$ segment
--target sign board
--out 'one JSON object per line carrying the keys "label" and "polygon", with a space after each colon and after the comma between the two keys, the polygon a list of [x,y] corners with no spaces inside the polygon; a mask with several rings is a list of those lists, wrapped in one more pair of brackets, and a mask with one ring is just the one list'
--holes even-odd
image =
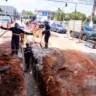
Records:
{"label": "sign board", "polygon": [[0,16],[0,22],[6,22],[10,20],[10,17],[8,16]]}
{"label": "sign board", "polygon": [[69,30],[71,30],[77,32],[81,32],[82,24],[82,20],[73,20],[69,21]]}
{"label": "sign board", "polygon": [[48,12],[42,12],[42,16],[48,16]]}

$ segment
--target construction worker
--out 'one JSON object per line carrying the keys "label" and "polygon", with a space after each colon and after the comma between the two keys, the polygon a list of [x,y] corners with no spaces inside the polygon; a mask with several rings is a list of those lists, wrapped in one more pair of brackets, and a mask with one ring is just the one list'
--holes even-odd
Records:
{"label": "construction worker", "polygon": [[48,42],[51,34],[50,33],[50,26],[48,21],[46,21],[44,22],[45,26],[44,31],[42,33],[43,36],[45,34],[44,40],[45,42],[45,48],[48,48]]}
{"label": "construction worker", "polygon": [[32,33],[28,33],[24,31],[21,29],[20,28],[19,24],[17,23],[15,23],[15,27],[7,28],[3,28],[5,27],[0,26],[1,29],[8,30],[12,31],[12,36],[11,45],[12,53],[9,55],[18,55],[19,44],[20,34],[23,33],[27,35],[34,35]]}
{"label": "construction worker", "polygon": [[25,64],[27,65],[25,65],[25,69],[24,72],[27,72],[29,70],[30,64],[30,60],[32,53],[31,49],[32,51],[32,48],[31,48],[29,43],[26,43],[26,48],[24,50]]}

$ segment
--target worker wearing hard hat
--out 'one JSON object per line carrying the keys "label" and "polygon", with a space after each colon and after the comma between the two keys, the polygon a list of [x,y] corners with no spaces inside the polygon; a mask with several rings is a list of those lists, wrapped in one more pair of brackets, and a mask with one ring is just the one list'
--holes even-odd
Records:
{"label": "worker wearing hard hat", "polygon": [[0,27],[1,28],[5,30],[9,30],[12,31],[12,36],[11,45],[12,53],[9,55],[14,55],[14,54],[18,55],[19,44],[20,34],[23,33],[27,35],[34,35],[32,33],[28,33],[24,31],[21,29],[20,28],[19,24],[17,23],[15,23],[15,27],[7,28],[5,28],[1,26]]}
{"label": "worker wearing hard hat", "polygon": [[50,26],[48,21],[45,21],[44,24],[45,24],[45,28],[43,32],[42,31],[43,36],[45,34],[44,40],[45,42],[45,48],[48,48],[48,44],[51,33],[50,35]]}

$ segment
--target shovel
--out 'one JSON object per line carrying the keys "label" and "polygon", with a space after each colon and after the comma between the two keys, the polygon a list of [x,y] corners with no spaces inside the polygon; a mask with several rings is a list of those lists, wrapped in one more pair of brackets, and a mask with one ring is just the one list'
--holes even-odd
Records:
{"label": "shovel", "polygon": [[43,46],[42,45],[43,34],[40,41],[40,45],[42,49]]}

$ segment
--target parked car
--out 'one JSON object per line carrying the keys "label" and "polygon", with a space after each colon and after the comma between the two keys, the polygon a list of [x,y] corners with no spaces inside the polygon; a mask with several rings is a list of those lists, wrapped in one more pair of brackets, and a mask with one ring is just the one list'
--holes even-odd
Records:
{"label": "parked car", "polygon": [[[96,31],[92,28],[88,26],[83,25],[82,28],[82,40],[86,41],[88,39],[96,40]],[[77,37],[78,38],[80,34],[80,32],[74,32],[74,37]],[[72,31],[70,31],[71,37],[72,35]]]}
{"label": "parked car", "polygon": [[51,31],[57,32],[60,33],[66,33],[67,31],[65,27],[63,27],[63,25],[55,23],[54,23],[52,24],[51,25]]}
{"label": "parked car", "polygon": [[93,29],[96,30],[96,24],[93,24]]}
{"label": "parked car", "polygon": [[36,23],[39,28],[44,28],[44,22],[38,20],[34,20],[36,21],[32,21]]}

